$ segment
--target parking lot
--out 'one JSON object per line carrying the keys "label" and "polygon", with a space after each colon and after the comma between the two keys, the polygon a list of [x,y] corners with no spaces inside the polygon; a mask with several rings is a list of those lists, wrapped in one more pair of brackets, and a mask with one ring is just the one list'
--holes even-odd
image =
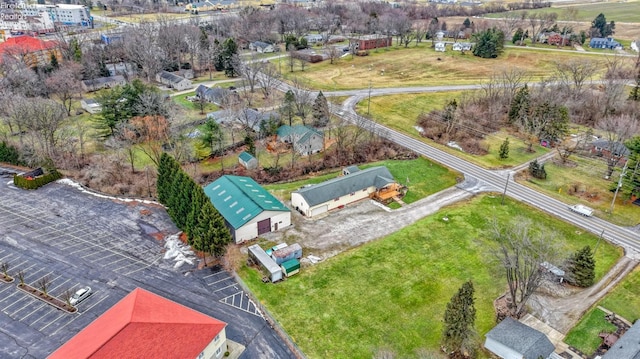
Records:
{"label": "parking lot", "polygon": [[[285,358],[293,356],[280,339],[268,326],[257,307],[242,290],[230,274],[220,268],[195,270],[195,264],[174,268],[175,263],[170,259],[165,259],[162,237],[177,231],[162,208],[156,205],[145,205],[95,197],[63,184],[53,183],[35,191],[26,191],[13,188],[4,177],[0,183],[0,261],[10,264],[9,274],[17,279],[12,283],[0,283],[0,342],[0,357],[45,357],[137,287],[144,288],[228,323],[227,337],[248,347],[242,358],[272,356]],[[70,314],[57,309],[18,289],[17,272],[24,273],[24,282],[38,289],[40,280],[46,277],[50,283],[48,290],[50,295],[63,299],[66,291],[73,292],[84,286],[92,287],[92,295],[78,305],[78,312]]]}

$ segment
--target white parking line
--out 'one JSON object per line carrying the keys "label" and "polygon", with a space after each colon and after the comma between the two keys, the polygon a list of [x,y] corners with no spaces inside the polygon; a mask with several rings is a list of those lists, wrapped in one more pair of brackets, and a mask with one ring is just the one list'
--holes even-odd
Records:
{"label": "white parking line", "polygon": [[[20,317],[20,321],[22,322],[27,318],[32,315],[36,312],[38,311],[46,305],[48,305],[43,303],[38,307],[25,316]],[[13,313],[13,315],[15,315],[23,309],[32,304],[33,303],[27,303],[27,304]],[[42,319],[42,316],[41,317]]]}
{"label": "white parking line", "polygon": [[[7,313],[7,309],[11,307],[16,304],[20,303],[20,300],[17,300],[15,301],[6,307],[1,310],[6,313]],[[32,302],[28,304],[32,304],[36,299],[32,297],[25,293],[21,293],[25,295],[24,299],[31,300]],[[11,296],[13,296],[12,294]]]}
{"label": "white parking line", "polygon": [[68,279],[56,286],[51,288],[50,290],[49,288],[49,292],[52,292],[57,289],[71,280],[70,278]]}
{"label": "white parking line", "polygon": [[49,315],[53,313],[55,313],[58,311],[53,311],[53,308],[51,308],[52,310],[51,310],[45,314],[40,316],[38,319],[30,324],[29,325],[29,326],[33,326],[40,321],[45,318]]}
{"label": "white parking line", "polygon": [[220,271],[221,272],[217,272],[203,277],[203,279],[204,279],[214,276],[221,274],[225,274],[224,272]]}
{"label": "white parking line", "polygon": [[207,286],[211,286],[224,281],[231,279],[231,277],[227,277],[225,278],[220,280],[207,284]]}
{"label": "white parking line", "polygon": [[212,293],[216,293],[225,289],[228,288],[236,286],[237,284],[234,283],[234,284],[229,285],[225,287],[218,289],[212,292]]}
{"label": "white parking line", "polygon": [[80,317],[82,314],[83,313],[91,309],[103,301],[107,298],[108,298],[108,295],[107,295],[99,301],[90,307],[88,307],[85,311],[81,312],[78,309],[78,315],[64,325],[60,327],[55,331],[48,336],[52,336],[54,335],[59,331],[64,328],[76,319]]}
{"label": "white parking line", "polygon": [[41,332],[55,322],[62,317],[70,313],[62,312],[61,311],[60,315],[43,327],[41,328],[40,329]]}

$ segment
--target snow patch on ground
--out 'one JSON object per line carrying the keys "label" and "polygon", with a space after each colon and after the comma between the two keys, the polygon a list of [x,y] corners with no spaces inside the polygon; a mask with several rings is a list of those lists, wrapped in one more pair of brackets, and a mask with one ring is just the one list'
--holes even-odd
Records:
{"label": "snow patch on ground", "polygon": [[184,244],[179,238],[180,233],[170,235],[165,238],[165,244],[164,246],[167,250],[164,255],[164,259],[173,259],[175,262],[174,268],[177,269],[186,263],[190,265],[193,265],[195,261],[195,254],[188,245]]}
{"label": "snow patch on ground", "polygon": [[111,196],[98,193],[89,190],[84,187],[78,183],[72,180],[65,178],[55,181],[58,183],[70,186],[84,193],[91,195],[95,197],[106,199],[116,200],[124,202],[137,202],[147,204],[158,204],[157,202],[149,200],[126,198]]}

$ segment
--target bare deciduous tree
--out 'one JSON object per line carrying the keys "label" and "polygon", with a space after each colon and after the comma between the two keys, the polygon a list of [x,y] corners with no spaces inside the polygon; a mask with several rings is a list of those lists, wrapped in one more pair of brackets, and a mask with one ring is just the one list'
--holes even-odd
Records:
{"label": "bare deciduous tree", "polygon": [[74,97],[81,91],[80,82],[81,66],[75,62],[67,61],[58,69],[53,72],[45,81],[45,83],[50,93],[60,101],[67,111],[67,115],[71,115],[71,107]]}
{"label": "bare deciduous tree", "polygon": [[580,97],[583,92],[584,87],[587,81],[589,81],[599,67],[599,64],[591,59],[573,59],[573,60],[558,62],[555,63],[555,76],[560,85],[571,91],[572,96],[571,97],[575,99]]}
{"label": "bare deciduous tree", "polygon": [[500,224],[494,221],[489,235],[494,240],[493,254],[499,262],[507,281],[511,316],[518,318],[523,314],[527,301],[539,286],[542,279],[542,270],[540,266],[542,262],[553,262],[553,256],[555,252],[554,243],[557,235],[545,228],[535,228],[531,220],[521,217],[516,217],[506,225]]}
{"label": "bare deciduous tree", "polygon": [[605,132],[606,147],[601,149],[600,153],[607,164],[607,169],[604,177],[608,179],[612,176],[614,170],[617,165],[621,165],[622,152],[624,151],[624,142],[635,135],[640,131],[640,122],[635,116],[627,114],[621,114],[619,115],[612,115],[604,116],[597,124],[597,128]]}

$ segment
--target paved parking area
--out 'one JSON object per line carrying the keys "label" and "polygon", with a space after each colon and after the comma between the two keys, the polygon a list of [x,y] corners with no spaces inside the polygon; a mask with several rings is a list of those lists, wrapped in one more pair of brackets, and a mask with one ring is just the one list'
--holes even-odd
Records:
{"label": "paved parking area", "polygon": [[78,312],[71,314],[59,310],[18,289],[16,281],[10,284],[0,282],[0,357],[43,358],[94,320],[136,287],[141,287],[229,323],[226,336],[248,348],[241,358],[258,358],[263,357],[292,358],[292,354],[265,321],[257,307],[245,294],[230,274],[218,267],[197,271],[194,266],[185,265],[176,269],[173,261],[164,258],[163,241],[156,239],[177,231],[161,207],[97,198],[60,183],[53,183],[35,191],[24,191],[7,185],[8,178],[0,178],[0,262],[10,263],[9,273],[16,278],[18,271],[24,272],[24,282],[37,288],[40,280],[45,277],[50,281],[49,294],[63,299],[65,291],[74,291],[84,286],[91,286],[93,294],[78,305]]}

